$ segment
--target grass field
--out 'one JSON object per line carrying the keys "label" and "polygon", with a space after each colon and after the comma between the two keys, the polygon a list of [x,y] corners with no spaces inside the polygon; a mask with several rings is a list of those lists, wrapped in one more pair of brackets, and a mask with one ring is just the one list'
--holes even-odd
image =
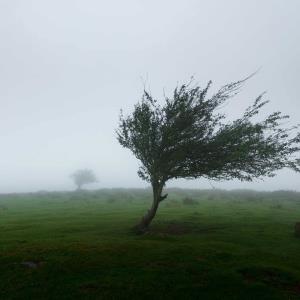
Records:
{"label": "grass field", "polygon": [[138,221],[150,204],[151,196],[150,190],[102,190],[93,192],[69,193],[46,193],[6,195],[0,196],[0,299],[186,299],[300,299],[300,239],[294,236],[294,223],[300,220],[300,193],[286,192],[261,193],[248,191],[203,191],[171,189],[168,198],[161,206],[149,233],[139,236],[133,234],[130,229]]}

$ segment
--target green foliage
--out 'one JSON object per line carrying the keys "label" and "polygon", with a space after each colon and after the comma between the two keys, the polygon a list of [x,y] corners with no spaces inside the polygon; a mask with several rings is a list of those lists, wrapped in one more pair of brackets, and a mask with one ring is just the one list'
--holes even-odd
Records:
{"label": "green foliage", "polygon": [[260,95],[241,117],[231,122],[226,120],[225,115],[220,112],[220,108],[231,98],[237,94],[240,88],[247,79],[225,85],[217,92],[210,97],[207,96],[211,82],[204,88],[190,84],[180,86],[175,89],[172,98],[165,98],[162,105],[145,90],[141,103],[135,105],[133,113],[125,117],[121,112],[118,134],[118,140],[123,147],[130,149],[141,163],[138,173],[141,178],[155,185],[163,186],[169,179],[178,178],[192,178],[203,177],[216,180],[228,180],[234,178],[248,181],[264,176],[274,176],[274,171],[287,167],[300,172],[300,160],[295,155],[300,149],[300,133],[297,132],[298,126],[287,128],[283,126],[283,121],[289,117],[278,112],[274,112],[261,121],[255,121],[254,118],[269,101],[263,101],[263,95]]}
{"label": "green foliage", "polygon": [[81,189],[82,185],[98,182],[96,176],[92,170],[86,169],[81,169],[83,170],[78,170],[74,173],[71,176],[71,177],[78,188],[79,189]]}

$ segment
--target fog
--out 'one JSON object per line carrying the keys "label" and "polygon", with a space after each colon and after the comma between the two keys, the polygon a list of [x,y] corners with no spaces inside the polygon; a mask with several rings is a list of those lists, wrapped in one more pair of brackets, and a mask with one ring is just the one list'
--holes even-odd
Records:
{"label": "fog", "polygon": [[[43,1],[1,0],[0,8],[0,193],[46,190],[66,190],[75,188],[68,175],[80,168],[89,168],[94,170],[100,180],[90,188],[113,187],[143,187],[149,185],[137,176],[138,162],[129,151],[118,145],[115,132],[120,108],[129,113],[133,106],[141,98],[144,83],[154,96],[162,100],[164,93],[169,94],[177,84],[188,81],[192,75],[203,86],[211,79],[215,89],[228,82],[241,79],[259,69],[258,73],[249,81],[238,96],[232,100],[226,109],[230,118],[237,117],[262,91],[267,91],[266,98],[272,100],[265,111],[281,110],[291,116],[290,123],[299,123],[300,39],[299,0],[280,1],[276,0],[180,1],[171,0],[159,1],[137,1],[55,0]],[[199,188],[248,188],[262,190],[286,189],[299,190],[300,175],[288,170],[281,170],[277,177],[251,183],[229,182],[209,182],[205,180],[179,180],[170,182],[168,186]]]}

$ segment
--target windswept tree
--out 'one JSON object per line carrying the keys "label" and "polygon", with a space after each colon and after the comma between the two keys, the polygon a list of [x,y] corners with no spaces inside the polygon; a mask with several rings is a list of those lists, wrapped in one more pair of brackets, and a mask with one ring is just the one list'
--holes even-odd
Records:
{"label": "windswept tree", "polygon": [[82,186],[88,184],[94,183],[98,181],[97,180],[96,176],[92,170],[88,169],[81,169],[83,170],[78,170],[74,173],[71,176],[78,190],[81,190]]}
{"label": "windswept tree", "polygon": [[117,131],[118,140],[123,147],[130,149],[141,164],[138,173],[141,178],[151,183],[153,191],[153,204],[136,227],[139,232],[143,232],[147,230],[156,213],[160,203],[167,198],[167,194],[163,195],[163,188],[168,180],[179,178],[191,179],[200,177],[215,180],[223,180],[238,179],[242,181],[248,181],[265,176],[271,177],[275,175],[275,171],[286,167],[300,172],[300,160],[297,154],[300,149],[300,134],[297,126],[287,128],[283,121],[290,117],[277,111],[259,120],[255,117],[268,102],[263,100],[263,95],[258,96],[253,104],[247,108],[241,117],[233,121],[227,121],[224,113],[220,110],[228,100],[237,94],[240,88],[247,79],[224,85],[215,93],[208,97],[208,92],[212,82],[209,82],[205,88],[194,86],[190,83],[176,88],[171,98],[165,97],[162,105],[145,90],[141,101],[135,105],[133,113],[125,117],[121,111],[119,127]]}

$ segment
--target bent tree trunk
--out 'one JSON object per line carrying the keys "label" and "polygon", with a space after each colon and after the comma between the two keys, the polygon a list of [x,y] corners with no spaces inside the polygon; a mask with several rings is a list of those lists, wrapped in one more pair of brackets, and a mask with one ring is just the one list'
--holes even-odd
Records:
{"label": "bent tree trunk", "polygon": [[136,225],[134,229],[135,229],[137,233],[142,234],[148,231],[150,223],[151,223],[155,216],[160,203],[161,202],[165,199],[167,198],[168,194],[162,196],[163,184],[152,184],[153,192],[153,200],[151,208],[148,210],[141,220],[139,224]]}

